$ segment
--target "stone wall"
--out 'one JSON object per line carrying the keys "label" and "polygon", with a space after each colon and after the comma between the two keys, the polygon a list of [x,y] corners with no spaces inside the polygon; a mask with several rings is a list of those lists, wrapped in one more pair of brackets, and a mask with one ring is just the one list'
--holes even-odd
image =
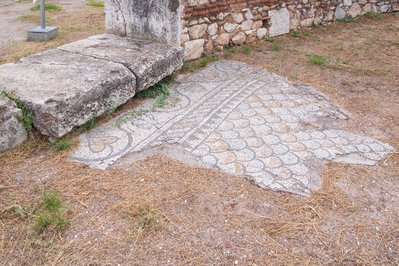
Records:
{"label": "stone wall", "polygon": [[368,12],[387,12],[392,9],[391,0],[151,0],[106,0],[106,22],[107,32],[125,36],[147,38],[175,45],[185,46],[185,58],[189,60],[199,58],[205,53],[223,49],[228,46],[249,43],[266,36],[272,37],[288,33],[291,30],[296,30],[302,27],[308,27],[314,24],[325,24],[338,19],[342,19],[347,16],[357,17]]}
{"label": "stone wall", "polygon": [[180,39],[182,45],[186,48],[185,55],[186,59],[197,59],[204,53],[216,50],[221,50],[230,45],[241,45],[267,36],[272,37],[288,33],[291,30],[297,30],[303,27],[308,27],[314,24],[325,24],[338,19],[342,19],[346,16],[356,17],[367,12],[377,12],[381,13],[390,11],[392,2],[383,0],[286,0],[282,1],[268,0],[183,0],[184,9],[182,15]]}

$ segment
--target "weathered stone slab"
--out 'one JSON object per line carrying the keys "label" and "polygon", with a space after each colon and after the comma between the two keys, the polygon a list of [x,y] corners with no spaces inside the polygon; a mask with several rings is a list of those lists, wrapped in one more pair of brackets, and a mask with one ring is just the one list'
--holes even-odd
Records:
{"label": "weathered stone slab", "polygon": [[283,8],[279,10],[273,10],[269,11],[270,20],[269,37],[272,37],[289,33],[290,27],[290,16],[289,11],[285,8]]}
{"label": "weathered stone slab", "polygon": [[105,20],[106,26],[106,32],[122,36],[142,38],[162,41],[170,44],[179,45],[180,13],[181,5],[179,0],[159,0],[155,1],[141,0],[105,0],[105,10],[106,16]]}
{"label": "weathered stone slab", "polygon": [[21,110],[19,110],[13,102],[6,98],[0,95],[0,153],[8,150],[22,143],[27,139],[27,134],[24,128],[22,123],[20,122],[19,117],[21,117]]}
{"label": "weathered stone slab", "polygon": [[0,86],[7,91],[11,92],[25,104],[28,111],[34,115],[34,125],[42,134],[56,138],[62,137],[76,127],[83,125],[92,118],[103,115],[116,106],[123,104],[135,94],[136,86],[136,81],[134,76],[127,68],[120,64],[64,51],[55,49],[23,59],[19,62],[14,64],[5,64],[0,66]]}
{"label": "weathered stone slab", "polygon": [[156,43],[149,41],[116,36],[109,34],[95,36],[65,45],[58,48],[62,50],[72,52],[122,64],[130,70],[136,76],[137,86],[137,90],[140,91],[152,86],[167,76],[173,73],[173,71],[181,67],[183,62],[183,49],[163,44]]}

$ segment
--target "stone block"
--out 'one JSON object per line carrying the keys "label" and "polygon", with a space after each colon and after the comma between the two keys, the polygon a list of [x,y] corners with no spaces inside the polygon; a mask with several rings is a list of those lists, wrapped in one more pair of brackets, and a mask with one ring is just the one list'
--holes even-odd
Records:
{"label": "stone block", "polygon": [[57,37],[58,35],[58,27],[52,27],[48,26],[45,28],[44,29],[39,26],[27,31],[27,40],[30,41],[48,41],[53,39]]}
{"label": "stone block", "polygon": [[8,150],[24,142],[27,138],[27,134],[24,128],[22,123],[19,118],[20,118],[22,114],[21,110],[16,107],[15,103],[4,97],[0,95],[0,153]]}
{"label": "stone block", "polygon": [[335,14],[335,19],[341,19],[345,18],[346,14],[345,10],[343,8],[339,7],[337,9],[336,7]]}
{"label": "stone block", "polygon": [[106,32],[109,33],[128,37],[143,38],[165,42],[169,44],[178,45],[180,44],[179,36],[181,7],[180,0],[159,0],[155,1],[141,0],[105,0],[105,16]]}
{"label": "stone block", "polygon": [[232,38],[232,42],[236,45],[241,45],[245,43],[246,39],[246,34],[244,32],[240,32]]}
{"label": "stone block", "polygon": [[142,40],[117,36],[109,34],[95,36],[59,47],[58,49],[109,61],[119,63],[125,66],[135,75],[137,84],[136,90],[139,91],[149,88],[167,76],[173,73],[173,71],[181,67],[183,62],[183,49],[179,47],[173,47],[168,45],[151,42],[146,40]]}
{"label": "stone block", "polygon": [[205,40],[203,39],[200,39],[191,41],[185,43],[185,49],[184,56],[186,60],[192,60],[200,58],[204,52],[204,48]]}
{"label": "stone block", "polygon": [[105,114],[117,106],[121,105],[134,96],[136,88],[136,78],[127,68],[120,64],[74,53],[54,49],[26,58],[15,64],[5,64],[0,66],[0,86],[20,99],[27,109],[34,117],[33,125],[43,134],[55,138],[59,138],[70,132],[73,128],[83,125],[92,118]]}
{"label": "stone block", "polygon": [[283,8],[279,10],[272,10],[268,11],[269,17],[270,17],[270,21],[269,36],[272,37],[289,33],[290,27],[290,16],[289,12],[287,8]]}

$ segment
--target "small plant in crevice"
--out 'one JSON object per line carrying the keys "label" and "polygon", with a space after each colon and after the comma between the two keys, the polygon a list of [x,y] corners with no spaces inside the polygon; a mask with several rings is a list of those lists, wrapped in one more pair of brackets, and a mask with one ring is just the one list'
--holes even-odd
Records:
{"label": "small plant in crevice", "polygon": [[134,119],[138,118],[147,113],[152,112],[156,110],[156,108],[161,108],[165,106],[170,95],[169,87],[166,84],[173,82],[173,77],[167,77],[160,82],[156,84],[152,87],[146,90],[139,92],[135,95],[135,98],[142,99],[151,98],[155,98],[155,100],[151,107],[147,109],[142,109],[126,113],[123,117],[119,119],[115,122],[115,126],[119,127],[129,119]]}
{"label": "small plant in crevice", "polygon": [[10,93],[5,91],[0,91],[0,96],[1,96],[5,97],[14,102],[17,108],[21,110],[21,114],[18,118],[22,123],[25,130],[29,137],[32,133],[33,123],[33,117],[31,113],[29,112],[24,104],[21,100],[14,96]]}
{"label": "small plant in crevice", "polygon": [[83,127],[87,130],[91,130],[92,129],[97,125],[97,121],[96,117],[93,116],[92,118],[85,123]]}
{"label": "small plant in crevice", "polygon": [[345,17],[341,19],[337,19],[338,22],[347,23],[354,23],[357,21],[350,15],[349,15],[345,16]]}
{"label": "small plant in crevice", "polygon": [[121,109],[122,109],[122,105],[119,104],[117,100],[115,100],[115,99],[111,101],[108,112],[107,111],[107,115],[108,117],[112,117],[112,113],[113,114]]}
{"label": "small plant in crevice", "polygon": [[35,230],[39,233],[43,233],[44,230],[50,226],[54,226],[56,231],[61,231],[66,228],[69,224],[69,222],[64,216],[66,210],[61,201],[61,198],[58,192],[50,192],[44,194],[42,201],[33,213],[34,217],[34,226]]}
{"label": "small plant in crevice", "polygon": [[169,96],[170,96],[169,87],[161,83],[159,83],[154,86],[160,91],[160,95],[156,98],[154,105],[155,108],[159,108],[164,107]]}
{"label": "small plant in crevice", "polygon": [[182,72],[192,72],[200,68],[202,68],[208,66],[209,64],[210,63],[218,60],[219,58],[217,55],[213,54],[208,54],[199,59],[190,61],[185,61],[181,69]]}
{"label": "small plant in crevice", "polygon": [[67,140],[56,140],[52,145],[55,150],[59,151],[63,151],[68,150],[71,146],[71,141]]}
{"label": "small plant in crevice", "polygon": [[310,64],[311,63],[318,66],[323,66],[327,63],[327,59],[325,57],[315,54],[310,54],[309,57]]}
{"label": "small plant in crevice", "polygon": [[380,20],[384,18],[383,17],[382,14],[376,12],[370,11],[368,12],[367,12],[363,15],[368,18]]}

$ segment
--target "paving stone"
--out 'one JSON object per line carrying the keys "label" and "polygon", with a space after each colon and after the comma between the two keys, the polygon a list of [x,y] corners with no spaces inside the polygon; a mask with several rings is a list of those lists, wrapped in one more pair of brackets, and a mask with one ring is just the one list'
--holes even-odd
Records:
{"label": "paving stone", "polygon": [[136,83],[134,75],[123,65],[56,49],[22,59],[19,63],[12,64],[5,64],[0,66],[0,87],[13,94],[24,103],[28,111],[34,115],[34,125],[42,134],[56,138],[62,137],[74,128],[84,124],[93,117],[97,117],[106,113],[114,107],[122,104],[135,95]]}
{"label": "paving stone", "polygon": [[122,37],[108,34],[94,36],[59,47],[58,49],[79,54],[90,56],[95,58],[122,64],[135,74],[137,83],[136,90],[139,91],[149,88],[167,76],[171,75],[173,71],[181,67],[183,63],[183,49],[153,42],[144,40]]}
{"label": "paving stone", "polygon": [[0,153],[4,152],[24,142],[27,138],[27,134],[20,119],[22,115],[21,110],[16,107],[15,103],[4,97],[5,96],[0,95]]}
{"label": "paving stone", "polygon": [[[282,77],[245,64],[233,61],[220,61],[199,72],[179,77],[177,86],[172,89],[170,102],[164,107],[135,118],[125,114],[87,133],[81,135],[79,149],[72,155],[72,159],[102,169],[112,166],[115,162],[123,163],[124,158],[151,148],[166,145],[179,145],[186,153],[194,156],[207,167],[216,168],[229,174],[252,179],[259,187],[306,195],[320,186],[319,171],[324,160],[346,163],[372,165],[385,157],[393,149],[390,145],[369,137],[358,135],[342,130],[339,122],[348,119],[346,115],[330,103],[326,97],[311,87],[291,83]],[[277,99],[296,99],[296,104],[291,106],[279,105]],[[149,108],[153,103],[148,101],[134,110]],[[314,127],[303,127],[310,122]],[[323,130],[312,130],[312,128],[322,128]],[[178,156],[183,161],[185,156]],[[320,113],[314,111],[316,106]]]}

